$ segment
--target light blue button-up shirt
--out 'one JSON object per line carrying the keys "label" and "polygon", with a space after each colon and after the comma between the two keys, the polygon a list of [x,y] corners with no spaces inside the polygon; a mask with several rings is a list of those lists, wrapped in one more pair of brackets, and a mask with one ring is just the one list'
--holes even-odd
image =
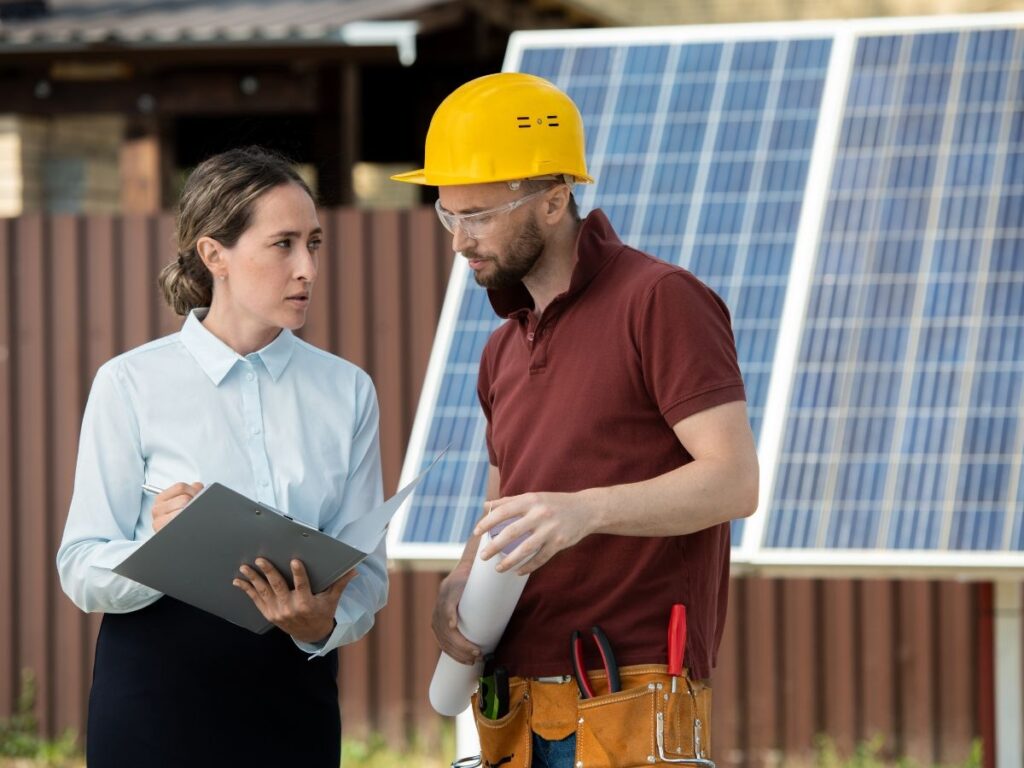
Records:
{"label": "light blue button-up shirt", "polygon": [[[177,482],[219,482],[334,536],[349,522],[374,509],[382,500],[377,397],[369,376],[353,364],[302,341],[285,328],[266,348],[242,357],[203,327],[204,309],[189,314],[180,332],[138,347],[107,362],[97,372],[83,418],[73,496],[57,562],[62,588],[81,610],[128,613],[154,603],[162,594],[111,571],[153,534],[151,511],[155,499],[141,490],[143,482],[163,488]],[[361,637],[372,627],[375,613],[385,604],[388,587],[384,542],[357,567],[358,575],[344,590],[336,611],[337,628],[321,646],[295,641],[300,648],[318,656]]]}

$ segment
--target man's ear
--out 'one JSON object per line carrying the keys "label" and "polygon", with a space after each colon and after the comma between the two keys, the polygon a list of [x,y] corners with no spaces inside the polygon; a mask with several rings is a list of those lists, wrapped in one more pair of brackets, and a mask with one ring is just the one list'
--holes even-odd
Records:
{"label": "man's ear", "polygon": [[554,189],[554,193],[546,199],[546,207],[545,216],[550,224],[556,224],[566,215],[569,205],[569,197],[571,193],[568,186],[559,184]]}
{"label": "man's ear", "polygon": [[205,236],[199,239],[196,244],[196,250],[201,259],[214,278],[223,279],[226,275],[226,264],[222,256],[222,248],[219,242],[211,237]]}

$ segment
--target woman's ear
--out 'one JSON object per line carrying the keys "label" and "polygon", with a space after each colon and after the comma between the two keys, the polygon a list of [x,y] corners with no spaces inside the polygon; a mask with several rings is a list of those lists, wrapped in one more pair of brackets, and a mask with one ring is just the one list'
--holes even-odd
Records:
{"label": "woman's ear", "polygon": [[222,249],[219,243],[214,239],[205,235],[199,239],[196,244],[196,251],[207,268],[216,279],[223,279],[226,275],[226,264],[221,254]]}

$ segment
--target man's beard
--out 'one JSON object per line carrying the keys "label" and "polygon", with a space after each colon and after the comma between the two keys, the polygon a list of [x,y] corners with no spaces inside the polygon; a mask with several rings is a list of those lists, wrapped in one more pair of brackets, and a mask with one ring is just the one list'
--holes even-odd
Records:
{"label": "man's beard", "polygon": [[[489,257],[493,270],[487,275],[483,275],[481,271],[474,274],[477,283],[488,289],[503,289],[518,285],[533,269],[545,249],[541,230],[532,216],[525,224],[517,238],[511,244],[506,254],[502,257]],[[473,250],[462,254],[468,258],[479,257]]]}

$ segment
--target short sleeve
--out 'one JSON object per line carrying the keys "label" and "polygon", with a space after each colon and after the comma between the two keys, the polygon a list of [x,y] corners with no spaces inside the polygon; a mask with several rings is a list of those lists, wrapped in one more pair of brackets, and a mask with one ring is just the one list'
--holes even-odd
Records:
{"label": "short sleeve", "polygon": [[728,402],[744,400],[745,396],[728,309],[720,297],[690,273],[683,270],[675,270],[658,279],[644,298],[636,331],[645,386],[670,427],[696,413]]}

